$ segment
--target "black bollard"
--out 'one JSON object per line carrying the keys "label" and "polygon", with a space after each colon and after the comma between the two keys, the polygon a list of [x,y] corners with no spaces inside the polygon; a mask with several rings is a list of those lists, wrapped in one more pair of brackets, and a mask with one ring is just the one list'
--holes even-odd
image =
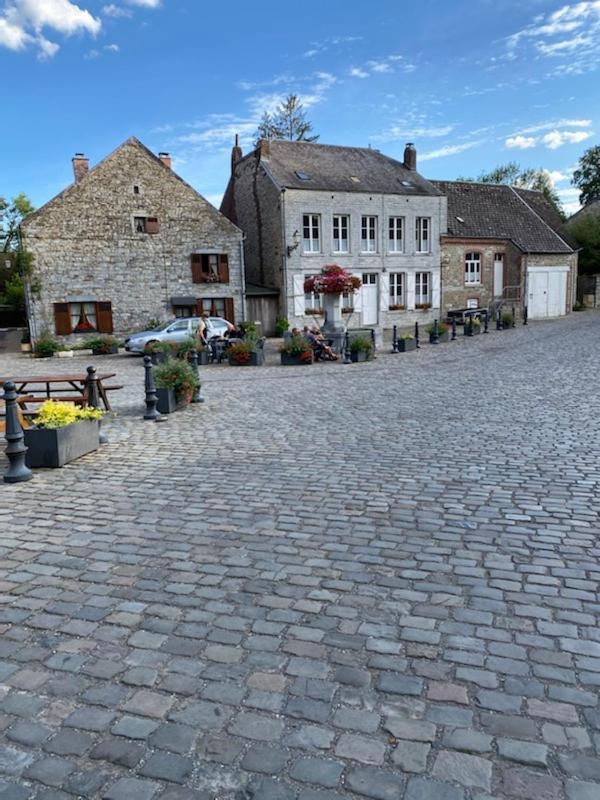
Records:
{"label": "black bollard", "polygon": [[392,352],[393,353],[397,353],[398,351],[397,328],[397,325],[394,325],[393,328]]}
{"label": "black bollard", "polygon": [[5,419],[5,437],[7,444],[5,452],[9,462],[9,466],[3,477],[4,482],[9,483],[25,482],[33,478],[33,473],[25,464],[27,448],[24,443],[24,433],[18,415],[17,393],[15,384],[11,381],[4,383]]}
{"label": "black bollard", "polygon": [[457,332],[456,334],[457,328],[456,318],[453,315],[451,323],[452,325],[452,330],[451,339],[452,341],[456,340]]}
{"label": "black bollard", "polygon": [[523,310],[523,325],[528,325],[528,307],[524,305]]}
{"label": "black bollard", "polygon": [[343,364],[350,364],[352,363],[350,355],[350,349],[349,336],[347,330],[344,338],[344,359]]}
{"label": "black bollard", "polygon": [[[100,409],[100,402],[97,381],[96,368],[88,365],[87,370],[86,388],[87,392],[87,403],[90,408]],[[108,443],[108,439],[106,435],[102,430],[102,418],[99,421],[99,443],[104,444]]]}
{"label": "black bollard", "polygon": [[415,321],[415,333],[416,349],[420,349],[419,338],[419,323]]}
{"label": "black bollard", "polygon": [[516,327],[516,322],[515,307],[513,304],[512,309],[512,322],[511,327],[514,328]]}
{"label": "black bollard", "polygon": [[199,375],[198,364],[198,354],[197,350],[193,350],[191,356],[191,365],[198,380],[198,385],[194,390],[191,402],[194,403],[204,403],[205,401],[200,392],[201,386]]}
{"label": "black bollard", "polygon": [[152,368],[152,358],[147,354],[144,358],[145,380],[145,396],[146,410],[143,417],[146,420],[156,421],[162,419],[161,415],[156,408],[158,400],[154,380]]}
{"label": "black bollard", "polygon": [[434,321],[433,329],[433,333],[431,339],[431,343],[436,345],[440,343],[439,330],[438,321],[436,318]]}
{"label": "black bollard", "polygon": [[483,333],[488,335],[489,321],[489,317],[488,312],[489,311],[485,310],[484,315],[484,329]]}
{"label": "black bollard", "polygon": [[499,308],[496,315],[496,330],[498,331],[502,330],[502,325],[501,312]]}

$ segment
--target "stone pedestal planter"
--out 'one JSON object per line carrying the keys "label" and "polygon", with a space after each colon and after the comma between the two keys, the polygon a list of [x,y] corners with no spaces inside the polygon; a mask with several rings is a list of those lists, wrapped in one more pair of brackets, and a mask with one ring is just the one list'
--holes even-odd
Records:
{"label": "stone pedestal planter", "polygon": [[416,339],[397,339],[397,348],[398,352],[408,352],[416,350]]}
{"label": "stone pedestal planter", "polygon": [[177,408],[177,402],[175,392],[173,389],[159,388],[155,390],[158,399],[157,406],[157,410],[162,414],[169,414],[175,412]]}
{"label": "stone pedestal planter", "polygon": [[283,353],[281,353],[281,364],[284,366],[307,365],[312,364],[312,353],[310,360],[301,360],[300,356]]}
{"label": "stone pedestal planter", "polygon": [[322,329],[324,334],[344,333],[344,325],[342,317],[342,295],[338,293],[334,294],[324,294],[321,296],[323,309],[325,316],[325,322]]}
{"label": "stone pedestal planter", "polygon": [[250,358],[248,362],[241,363],[229,356],[229,366],[262,366],[264,363],[264,353],[261,349],[250,354]]}
{"label": "stone pedestal planter", "polygon": [[25,444],[28,448],[26,456],[26,464],[31,468],[39,467],[58,468],[90,452],[97,450],[99,446],[99,426],[97,420],[83,420],[61,428],[53,429],[42,429],[30,428],[24,430]]}

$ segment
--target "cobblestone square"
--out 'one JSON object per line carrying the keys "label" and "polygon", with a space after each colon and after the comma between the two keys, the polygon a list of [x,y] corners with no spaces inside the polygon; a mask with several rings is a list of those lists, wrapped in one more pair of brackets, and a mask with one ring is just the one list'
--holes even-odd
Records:
{"label": "cobblestone square", "polygon": [[110,443],[60,470],[38,470],[30,483],[0,487],[0,797],[6,800],[94,798],[125,800],[594,800],[600,799],[600,596],[600,400],[600,315],[591,311],[557,320],[394,355],[383,351],[371,363],[280,368],[272,344],[265,368],[202,367],[204,404],[189,407],[160,423],[144,422],[142,360],[127,356],[38,361],[0,352],[0,375],[83,371],[90,361],[126,387],[112,396],[117,414],[105,423]]}

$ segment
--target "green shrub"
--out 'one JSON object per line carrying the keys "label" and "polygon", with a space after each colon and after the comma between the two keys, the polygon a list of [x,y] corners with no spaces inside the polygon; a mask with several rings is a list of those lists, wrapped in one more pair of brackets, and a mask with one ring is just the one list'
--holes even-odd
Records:
{"label": "green shrub", "polygon": [[52,357],[55,353],[64,348],[58,341],[47,332],[43,332],[35,343],[34,351],[37,356],[45,358]]}
{"label": "green shrub", "polygon": [[416,337],[412,334],[408,333],[404,334],[397,338],[399,338],[403,340],[412,340]]}
{"label": "green shrub", "polygon": [[251,334],[257,335],[257,328],[254,322],[248,321],[243,321],[239,323],[239,327],[243,330],[246,335]]}
{"label": "green shrub", "polygon": [[501,316],[501,320],[503,325],[506,326],[512,326],[513,320],[513,316],[511,312],[503,312]]}
{"label": "green shrub", "polygon": [[151,353],[161,353],[165,352],[171,354],[173,354],[174,349],[171,343],[167,341],[163,341],[157,340],[158,341],[149,342],[145,348],[146,352]]}
{"label": "green shrub", "polygon": [[364,335],[360,335],[353,338],[350,343],[350,351],[354,353],[363,352],[370,352],[373,348],[373,344],[371,338]]}
{"label": "green shrub", "polygon": [[[443,335],[449,331],[449,326],[442,322],[438,322],[438,331],[439,335]],[[433,334],[435,329],[435,324],[430,324],[426,329],[428,334]]]}
{"label": "green shrub", "polygon": [[169,359],[168,361],[153,368],[153,372],[157,388],[173,389],[178,403],[190,396],[196,388],[199,388],[200,384],[195,372],[187,361],[173,359]]}
{"label": "green shrub", "polygon": [[193,336],[189,336],[179,343],[173,345],[177,358],[188,360],[190,359],[193,352],[201,352],[205,350],[205,346],[199,338]]}
{"label": "green shrub", "polygon": [[287,318],[283,316],[279,316],[276,318],[275,329],[276,335],[281,337],[289,328],[289,322]]}
{"label": "green shrub", "polygon": [[100,335],[86,340],[82,343],[83,347],[82,349],[92,349],[102,354],[106,354],[110,353],[113,347],[118,344],[118,340],[114,337],[110,335]]}
{"label": "green shrub", "polygon": [[293,336],[282,344],[279,348],[280,353],[288,355],[300,356],[306,353],[312,354],[312,348],[308,340],[301,336]]}

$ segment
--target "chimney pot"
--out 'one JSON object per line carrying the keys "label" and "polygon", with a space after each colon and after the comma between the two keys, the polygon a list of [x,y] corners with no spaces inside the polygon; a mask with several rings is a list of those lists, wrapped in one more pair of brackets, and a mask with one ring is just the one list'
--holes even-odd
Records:
{"label": "chimney pot", "polygon": [[160,152],[159,154],[159,158],[164,165],[169,168],[173,167],[172,166],[172,159],[170,154],[166,152]]}
{"label": "chimney pot", "polygon": [[406,145],[404,153],[404,164],[405,168],[412,171],[416,171],[417,167],[417,152],[415,147],[413,143],[409,141]]}
{"label": "chimney pot", "polygon": [[239,134],[235,134],[235,143],[232,149],[231,158],[231,171],[233,176],[235,166],[239,160],[243,157],[243,153],[239,143]]}
{"label": "chimney pot", "polygon": [[82,153],[76,153],[72,160],[73,171],[74,173],[75,182],[79,182],[89,171],[89,159]]}

